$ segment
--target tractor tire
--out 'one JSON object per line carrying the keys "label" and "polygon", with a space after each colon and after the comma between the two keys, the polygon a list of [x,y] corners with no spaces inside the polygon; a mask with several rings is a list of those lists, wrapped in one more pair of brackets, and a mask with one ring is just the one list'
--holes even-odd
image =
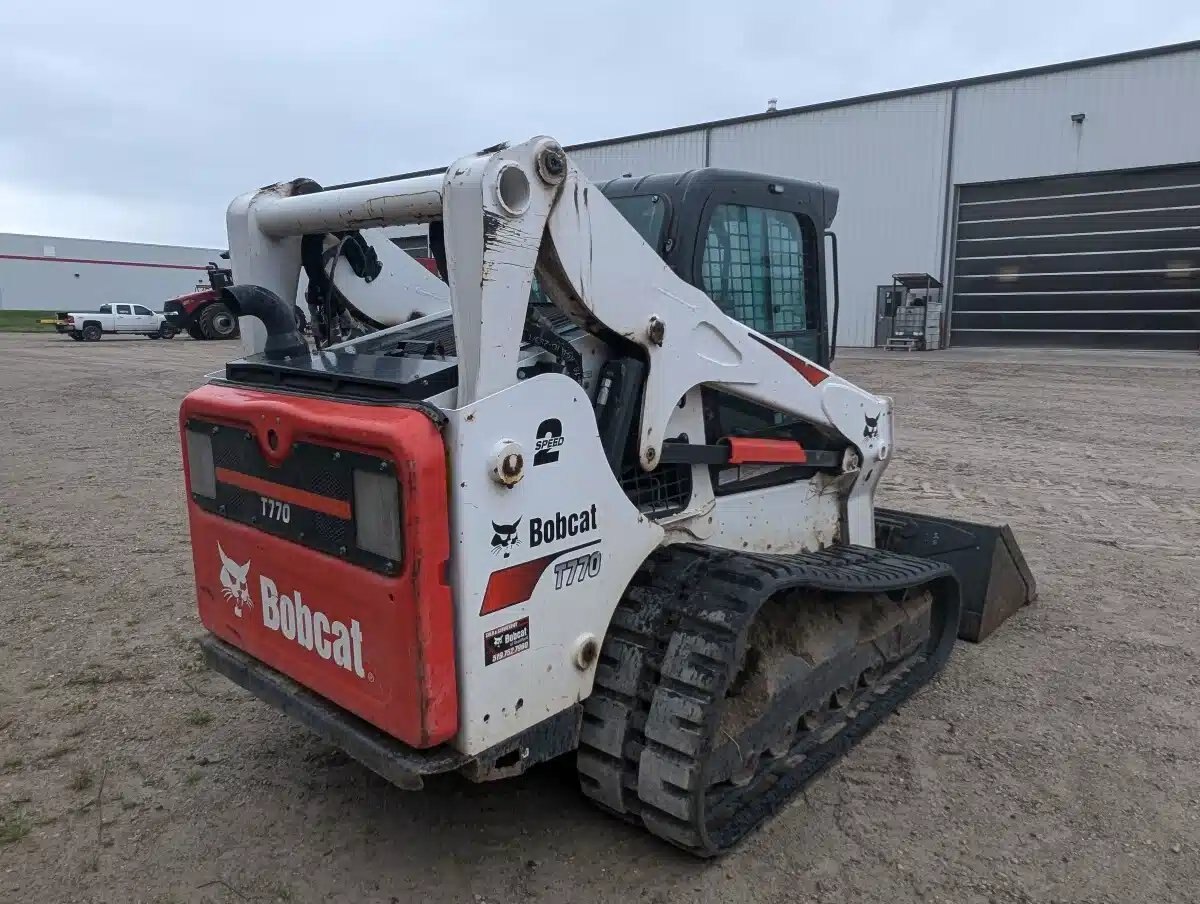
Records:
{"label": "tractor tire", "polygon": [[206,337],[198,324],[194,323],[185,328],[191,338],[195,340],[204,340]]}
{"label": "tractor tire", "polygon": [[222,302],[214,302],[204,308],[198,318],[199,326],[206,339],[233,339],[239,335],[237,319],[226,305]]}
{"label": "tractor tire", "polygon": [[83,336],[78,330],[74,330],[69,332],[70,338],[74,341],[83,341]]}
{"label": "tractor tire", "polygon": [[96,323],[87,323],[82,329],[82,337],[84,341],[92,342],[100,340],[103,334],[103,331],[100,325]]}

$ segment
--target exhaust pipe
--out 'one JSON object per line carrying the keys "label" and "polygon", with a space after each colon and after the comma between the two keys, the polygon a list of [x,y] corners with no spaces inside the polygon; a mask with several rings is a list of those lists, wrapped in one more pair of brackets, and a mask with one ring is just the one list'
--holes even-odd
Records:
{"label": "exhaust pipe", "polygon": [[263,323],[267,334],[263,354],[269,359],[280,359],[309,352],[307,342],[298,330],[295,313],[289,305],[272,292],[260,286],[246,284],[227,287],[221,291],[221,298],[236,316],[254,316]]}

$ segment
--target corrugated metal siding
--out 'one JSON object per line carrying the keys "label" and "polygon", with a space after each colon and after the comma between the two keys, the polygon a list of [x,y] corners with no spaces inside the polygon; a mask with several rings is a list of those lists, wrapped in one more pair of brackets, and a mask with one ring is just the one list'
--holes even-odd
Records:
{"label": "corrugated metal siding", "polygon": [[[960,88],[956,118],[953,178],[959,184],[1183,163],[1200,161],[1200,117],[1194,115],[1200,91],[1200,50],[1095,67]],[[1082,125],[1072,123],[1070,117],[1077,112],[1087,115]]]}
{"label": "corrugated metal siding", "polygon": [[950,91],[941,91],[714,128],[711,140],[711,164],[827,183],[839,189],[841,199],[833,227],[839,237],[842,308],[837,342],[845,347],[874,345],[876,285],[890,284],[894,272],[927,271],[937,276],[940,270],[942,226],[945,209],[945,174],[950,102]]}
{"label": "corrugated metal siding", "polygon": [[572,158],[590,180],[597,181],[618,177],[627,173],[635,175],[684,171],[705,166],[705,136],[703,131],[623,142],[569,152]]}
{"label": "corrugated metal siding", "polygon": [[197,282],[205,279],[204,268],[208,261],[217,261],[221,249],[166,246],[15,234],[0,234],[0,308],[34,310],[93,309],[102,303],[124,301],[144,304],[158,311],[167,299],[193,290]]}

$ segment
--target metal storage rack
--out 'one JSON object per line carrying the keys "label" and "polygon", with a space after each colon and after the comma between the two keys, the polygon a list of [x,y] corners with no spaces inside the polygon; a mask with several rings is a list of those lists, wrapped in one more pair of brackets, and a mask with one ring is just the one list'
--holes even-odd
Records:
{"label": "metal storage rack", "polygon": [[941,284],[937,279],[926,273],[901,273],[893,275],[893,284],[886,297],[886,315],[891,317],[891,329],[884,346],[888,350],[896,349],[914,351],[940,348],[942,311]]}

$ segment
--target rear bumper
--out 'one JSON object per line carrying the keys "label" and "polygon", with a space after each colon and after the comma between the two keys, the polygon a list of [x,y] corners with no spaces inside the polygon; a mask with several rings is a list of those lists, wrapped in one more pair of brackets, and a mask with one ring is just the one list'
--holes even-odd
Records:
{"label": "rear bumper", "polygon": [[423,786],[423,776],[457,770],[471,762],[471,758],[445,745],[422,750],[415,749],[382,732],[368,723],[211,634],[207,634],[198,641],[208,666],[308,728],[327,742],[338,747],[370,769],[404,790],[420,790]]}
{"label": "rear bumper", "polygon": [[583,709],[578,703],[475,756],[465,755],[446,744],[423,750],[410,747],[210,633],[197,640],[207,665],[265,702],[277,708],[388,781],[405,790],[421,790],[425,776],[457,771],[473,782],[485,782],[518,776],[534,765],[576,750],[578,746]]}

